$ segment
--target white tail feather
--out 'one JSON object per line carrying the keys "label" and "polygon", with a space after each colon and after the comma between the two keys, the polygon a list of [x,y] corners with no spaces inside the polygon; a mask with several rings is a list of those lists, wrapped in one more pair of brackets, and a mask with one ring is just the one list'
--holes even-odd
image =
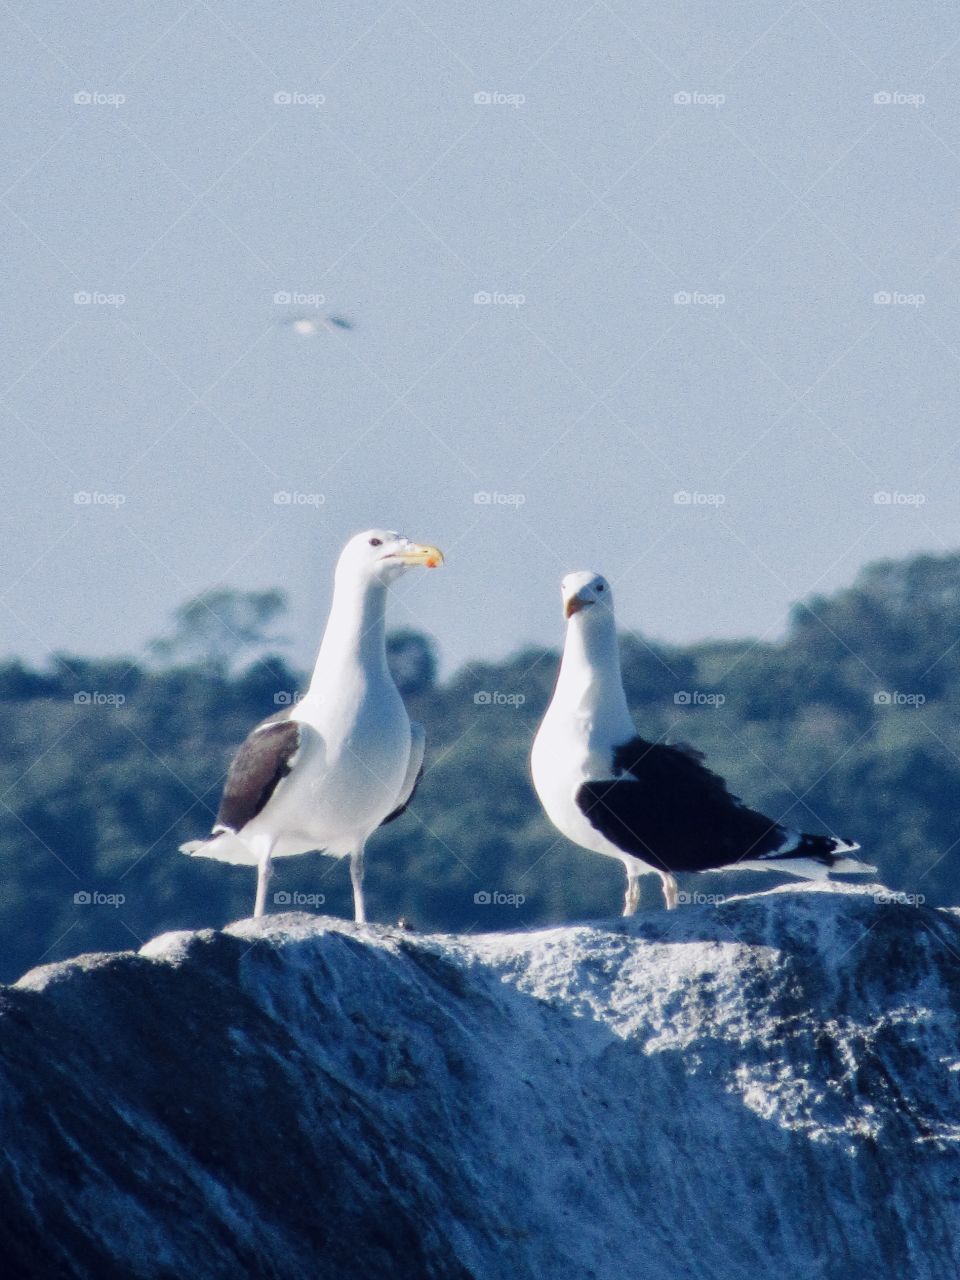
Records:
{"label": "white tail feather", "polygon": [[[828,870],[832,873],[849,874],[877,873],[877,867],[854,858],[841,858]],[[858,844],[854,845],[854,849],[859,848]]]}
{"label": "white tail feather", "polygon": [[245,844],[232,832],[223,832],[204,840],[191,841],[180,846],[180,851],[191,856],[206,857],[230,863],[253,866],[258,865],[258,859]]}
{"label": "white tail feather", "polygon": [[833,874],[859,874],[876,873],[876,867],[856,859],[845,857],[839,859],[830,866],[816,859],[801,856],[796,858],[783,857],[739,862],[735,866],[737,870],[775,871],[805,879],[818,880],[826,879]]}

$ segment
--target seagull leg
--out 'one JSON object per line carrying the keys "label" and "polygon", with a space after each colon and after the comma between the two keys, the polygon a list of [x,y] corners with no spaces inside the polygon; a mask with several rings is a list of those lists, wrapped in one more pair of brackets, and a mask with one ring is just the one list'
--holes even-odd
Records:
{"label": "seagull leg", "polygon": [[350,855],[350,870],[354,901],[355,923],[365,923],[366,919],[363,895],[364,861],[364,851],[362,847]]}
{"label": "seagull leg", "polygon": [[623,916],[631,916],[636,913],[639,903],[640,892],[639,887],[639,872],[627,867],[627,886]]}
{"label": "seagull leg", "polygon": [[672,910],[677,907],[678,895],[678,884],[675,878],[672,874],[665,872],[661,872],[662,886],[667,910]]}
{"label": "seagull leg", "polygon": [[269,851],[261,857],[258,867],[258,874],[257,887],[254,911],[254,918],[259,918],[264,915],[266,900],[267,887],[273,873],[273,864]]}

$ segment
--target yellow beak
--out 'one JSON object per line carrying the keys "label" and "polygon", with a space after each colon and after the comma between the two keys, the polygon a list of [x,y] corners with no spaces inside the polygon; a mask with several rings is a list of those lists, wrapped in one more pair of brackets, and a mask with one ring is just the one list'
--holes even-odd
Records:
{"label": "yellow beak", "polygon": [[423,544],[414,544],[404,551],[398,552],[396,558],[400,559],[406,565],[420,565],[430,568],[440,567],[444,560],[443,553],[435,546]]}
{"label": "yellow beak", "polygon": [[575,595],[566,602],[564,610],[565,618],[569,619],[593,602],[586,601]]}

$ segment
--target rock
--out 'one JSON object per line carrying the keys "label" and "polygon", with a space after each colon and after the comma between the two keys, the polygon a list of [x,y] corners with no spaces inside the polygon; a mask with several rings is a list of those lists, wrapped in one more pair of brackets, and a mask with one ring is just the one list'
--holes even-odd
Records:
{"label": "rock", "polygon": [[960,916],[954,911],[876,902],[877,888],[804,885],[632,919],[517,934],[444,938],[291,913],[240,923],[224,931],[167,934],[135,953],[89,956],[35,970],[0,993],[0,1251],[7,1275],[18,1277],[220,1277],[529,1280],[758,1280],[876,1280],[877,1275],[937,1280],[960,1273]]}

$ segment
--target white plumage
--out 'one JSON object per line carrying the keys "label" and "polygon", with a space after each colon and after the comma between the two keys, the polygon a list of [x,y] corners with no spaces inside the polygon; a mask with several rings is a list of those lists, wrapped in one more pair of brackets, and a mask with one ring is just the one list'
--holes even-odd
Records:
{"label": "white plumage", "polygon": [[628,878],[624,915],[635,913],[639,900],[639,875],[652,872],[660,876],[668,909],[676,905],[678,888],[674,873],[731,870],[772,870],[813,879],[831,874],[873,872],[875,868],[847,856],[860,846],[837,837],[800,833],[749,808],[727,790],[724,780],[704,766],[701,754],[688,747],[647,741],[637,734],[623,690],[611,587],[601,575],[582,571],[563,578],[562,593],[567,632],[556,689],[534,742],[531,758],[534,785],[546,813],[560,832],[581,847],[622,861]]}
{"label": "white plumage", "polygon": [[433,546],[416,545],[394,531],[370,530],[349,540],[336,567],[333,603],[309,688],[301,702],[255,727],[231,764],[211,838],[180,846],[185,853],[259,867],[255,914],[262,916],[273,859],[318,850],[336,857],[350,856],[356,920],[365,920],[362,886],[365,842],[374,830],[403,811],[414,792],[422,766],[426,738],[420,725],[412,725],[387,665],[385,639],[385,605],[388,585],[413,565],[439,566],[443,555]]}

